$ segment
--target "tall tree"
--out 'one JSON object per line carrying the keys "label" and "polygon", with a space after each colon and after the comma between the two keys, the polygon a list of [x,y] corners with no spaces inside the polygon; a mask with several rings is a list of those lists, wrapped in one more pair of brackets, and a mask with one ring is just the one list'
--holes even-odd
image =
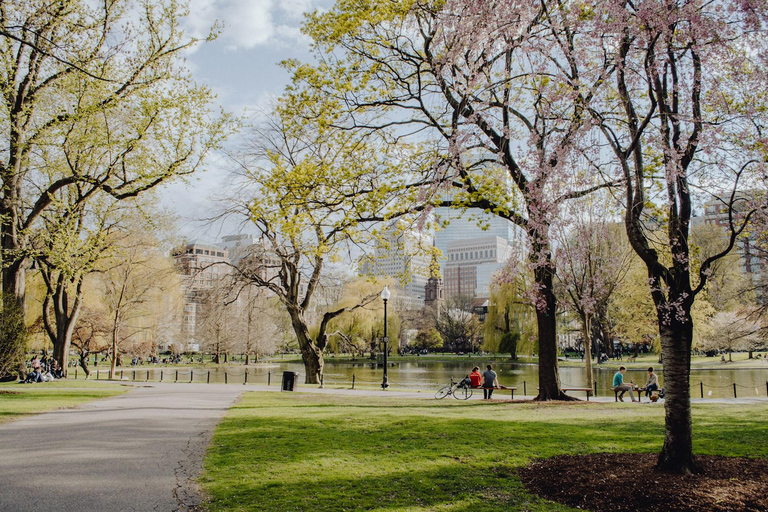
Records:
{"label": "tall tree", "polygon": [[[117,199],[132,197],[173,177],[187,175],[200,167],[203,158],[220,140],[227,122],[226,116],[211,115],[209,90],[195,86],[182,64],[183,53],[197,42],[185,38],[178,24],[186,12],[184,4],[173,0],[131,2],[126,0],[104,2],[32,0],[24,2],[4,2],[0,7],[0,116],[2,120],[0,168],[0,238],[2,253],[2,291],[15,295],[20,305],[24,306],[26,269],[29,265],[29,234],[62,190],[75,186],[97,189]],[[91,194],[85,193],[81,198],[85,202]]]}
{"label": "tall tree", "polygon": [[426,193],[421,201],[437,205],[484,209],[516,223],[527,235],[530,267],[535,279],[539,348],[539,400],[570,399],[559,389],[554,284],[555,267],[552,257],[550,227],[564,201],[587,194],[596,187],[589,172],[574,176],[573,148],[588,124],[585,106],[613,69],[601,47],[590,53],[590,64],[582,66],[574,53],[574,42],[581,37],[592,38],[594,18],[550,1],[532,3],[449,0],[438,2],[339,2],[332,11],[311,15],[304,29],[313,39],[321,62],[316,67],[289,64],[294,70],[294,86],[310,98],[329,98],[349,107],[352,117],[333,120],[336,124],[360,130],[396,129],[397,137],[432,145],[441,156],[426,181],[442,184],[431,198]]}
{"label": "tall tree", "polygon": [[561,227],[558,238],[558,249],[556,256],[559,271],[558,275],[566,296],[565,302],[577,315],[581,322],[581,335],[584,343],[586,380],[588,384],[594,381],[591,362],[593,333],[593,321],[604,312],[615,290],[620,287],[629,268],[632,252],[620,230],[621,226],[617,223],[612,223],[609,209],[603,207],[611,201],[607,198],[595,195],[577,204],[572,203],[570,220]]}
{"label": "tall tree", "polygon": [[[605,12],[599,32],[614,43],[607,49],[616,66],[611,90],[590,103],[589,110],[612,154],[612,164],[618,167],[625,180],[625,223],[629,241],[646,266],[648,281],[657,316],[664,364],[666,436],[657,465],[662,469],[680,474],[699,470],[693,453],[690,398],[690,362],[694,324],[691,312],[696,297],[704,289],[713,269],[713,263],[731,252],[755,211],[767,208],[764,190],[749,194],[745,190],[765,181],[765,109],[768,104],[766,66],[768,4],[764,2],[647,0],[638,4],[619,0],[610,0],[594,12]],[[694,267],[690,239],[691,217],[697,194],[720,200],[728,234],[725,245]],[[654,239],[653,224],[664,223],[664,241]],[[667,247],[670,256],[666,259],[660,248]]]}
{"label": "tall tree", "polygon": [[312,120],[294,115],[296,98],[286,96],[272,120],[256,131],[242,163],[242,187],[235,194],[247,198],[233,205],[235,212],[247,216],[260,235],[261,242],[250,256],[242,259],[234,268],[235,279],[269,290],[279,299],[290,317],[306,370],[305,383],[319,383],[324,364],[324,352],[328,344],[329,324],[334,318],[372,303],[380,296],[378,292],[359,297],[354,303],[335,307],[329,302],[318,304],[319,293],[330,265],[354,245],[370,239],[369,223],[383,221],[394,195],[401,192],[402,150],[382,144],[376,138],[335,130],[328,125],[334,113],[333,106],[325,110],[313,104],[300,104],[299,109],[319,108],[319,115]]}

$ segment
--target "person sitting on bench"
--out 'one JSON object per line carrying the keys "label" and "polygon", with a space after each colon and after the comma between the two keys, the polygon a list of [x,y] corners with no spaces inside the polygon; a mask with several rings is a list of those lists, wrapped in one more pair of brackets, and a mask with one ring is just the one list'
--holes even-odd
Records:
{"label": "person sitting on bench", "polygon": [[480,388],[482,381],[482,375],[479,371],[479,366],[474,366],[472,371],[469,375],[471,387],[474,388]]}
{"label": "person sitting on bench", "polygon": [[497,378],[497,374],[492,369],[492,365],[488,364],[487,369],[483,374],[483,383],[484,399],[491,399],[494,388],[499,386]]}
{"label": "person sitting on bench", "polygon": [[654,391],[659,389],[658,382],[658,376],[654,372],[654,368],[649,366],[648,371],[648,380],[645,386],[646,396],[650,398],[653,392]]}
{"label": "person sitting on bench", "polygon": [[633,383],[625,384],[623,381],[624,374],[626,371],[626,367],[621,366],[614,376],[613,383],[613,391],[619,392],[618,397],[619,401],[624,401],[623,396],[626,391],[629,391],[632,402],[636,402],[633,391],[634,387]]}

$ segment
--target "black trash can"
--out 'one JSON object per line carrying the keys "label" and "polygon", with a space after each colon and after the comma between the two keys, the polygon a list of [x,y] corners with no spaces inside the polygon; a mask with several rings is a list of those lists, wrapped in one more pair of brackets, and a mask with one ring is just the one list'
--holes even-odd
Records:
{"label": "black trash can", "polygon": [[281,391],[293,391],[297,381],[299,373],[295,372],[289,371],[284,371],[282,379],[282,386]]}

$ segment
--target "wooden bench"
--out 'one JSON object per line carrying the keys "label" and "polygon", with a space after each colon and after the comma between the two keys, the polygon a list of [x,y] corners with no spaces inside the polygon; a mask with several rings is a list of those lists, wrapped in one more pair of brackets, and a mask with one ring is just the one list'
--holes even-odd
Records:
{"label": "wooden bench", "polygon": [[589,397],[593,394],[593,390],[592,388],[584,387],[564,387],[560,389],[564,394],[568,391],[579,391],[586,392],[587,396],[587,401],[589,401]]}
{"label": "wooden bench", "polygon": [[587,400],[588,401],[589,401],[589,397],[593,394],[593,389],[588,387],[568,387],[564,388],[561,388],[561,392],[565,393],[569,391],[579,391],[586,392]]}
{"label": "wooden bench", "polygon": [[514,400],[514,391],[518,389],[515,387],[510,387],[502,386],[490,388],[484,388],[481,386],[477,387],[472,387],[472,389],[477,390],[487,389],[500,390],[509,390],[511,393],[511,399]]}
{"label": "wooden bench", "polygon": [[[638,403],[639,401],[640,403],[642,394],[640,394],[646,390],[646,388],[644,387],[634,387],[632,391],[637,392],[638,396]],[[615,398],[615,402],[619,402],[618,397],[620,390],[617,390],[617,388],[613,387],[610,389],[614,392]],[[657,395],[657,399],[658,401],[658,397]]]}

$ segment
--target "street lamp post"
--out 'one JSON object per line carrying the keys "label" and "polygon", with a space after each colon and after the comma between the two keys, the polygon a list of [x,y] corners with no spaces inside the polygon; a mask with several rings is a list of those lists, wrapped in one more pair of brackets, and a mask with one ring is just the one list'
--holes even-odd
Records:
{"label": "street lamp post", "polygon": [[385,390],[389,387],[387,370],[388,372],[388,363],[387,358],[388,354],[388,345],[389,339],[387,333],[387,302],[390,297],[390,292],[387,286],[385,286],[381,294],[384,305],[384,317],[383,342],[384,346],[383,365],[383,378],[381,386]]}

